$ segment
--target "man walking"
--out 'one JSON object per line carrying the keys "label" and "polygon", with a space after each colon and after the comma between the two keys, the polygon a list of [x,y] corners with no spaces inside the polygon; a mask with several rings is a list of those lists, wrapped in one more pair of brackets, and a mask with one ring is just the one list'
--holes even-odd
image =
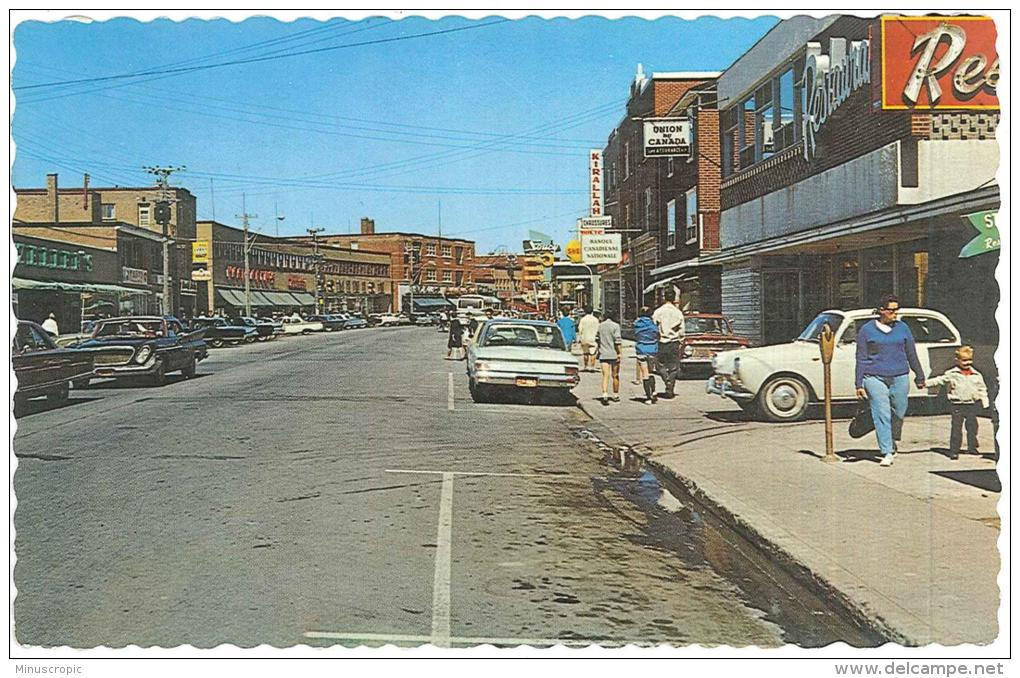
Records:
{"label": "man walking", "polygon": [[607,311],[604,318],[597,328],[597,340],[602,378],[602,404],[607,405],[610,398],[609,389],[609,383],[612,378],[613,392],[611,398],[614,402],[619,402],[620,384],[620,365],[622,357],[622,335],[620,326]]}
{"label": "man walking", "polygon": [[591,307],[585,307],[585,314],[580,320],[578,324],[578,336],[582,353],[582,370],[595,372],[595,359],[597,335],[599,324],[599,320],[593,313]]}
{"label": "man walking", "polygon": [[561,311],[561,318],[556,322],[561,331],[566,349],[570,351],[573,344],[576,340],[577,332],[573,321],[569,316],[568,309],[564,308]]}
{"label": "man walking", "polygon": [[652,318],[659,330],[659,348],[657,356],[665,386],[664,398],[670,399],[675,397],[675,383],[680,371],[681,347],[681,342],[684,332],[684,315],[674,303],[676,296],[674,289],[668,288],[664,293],[665,300],[661,306],[653,313]]}

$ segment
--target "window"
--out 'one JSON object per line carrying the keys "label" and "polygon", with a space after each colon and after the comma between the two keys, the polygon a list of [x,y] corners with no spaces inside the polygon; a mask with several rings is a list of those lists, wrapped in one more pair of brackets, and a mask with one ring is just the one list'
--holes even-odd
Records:
{"label": "window", "polygon": [[774,128],[776,120],[776,111],[774,105],[773,81],[770,79],[758,88],[755,95],[755,152],[754,161],[765,159],[772,156],[775,150],[774,137]]}
{"label": "window", "polygon": [[452,257],[452,246],[443,244],[441,249],[442,257]]}
{"label": "window", "polygon": [[666,160],[666,169],[667,171],[666,176],[671,178],[674,174],[674,160],[673,156],[668,156]]}
{"label": "window", "polygon": [[697,188],[691,188],[685,195],[686,242],[690,244],[698,241],[698,231],[699,219],[697,201]]}
{"label": "window", "polygon": [[629,141],[625,142],[624,149],[624,179],[626,180],[630,175],[630,145]]}
{"label": "window", "polygon": [[650,186],[645,189],[645,203],[644,207],[645,227],[646,232],[652,230],[652,216],[653,212],[652,207],[652,190]]}
{"label": "window", "polygon": [[739,143],[738,164],[738,169],[742,170],[754,164],[756,158],[755,143],[755,132],[754,119],[755,107],[754,97],[745,100],[740,106],[740,120],[738,126]]}
{"label": "window", "polygon": [[145,227],[151,225],[151,205],[147,204],[139,204],[138,209],[138,220],[139,226]]}
{"label": "window", "polygon": [[431,281],[436,281],[436,270],[432,268],[428,268],[426,272],[426,280]]}
{"label": "window", "polygon": [[729,175],[736,171],[736,156],[739,140],[738,128],[739,108],[735,106],[721,113],[720,119],[723,132],[721,153],[722,157],[722,172],[724,177]]}
{"label": "window", "polygon": [[116,219],[115,210],[115,205],[111,203],[101,203],[101,215],[103,220],[112,220]]}
{"label": "window", "polygon": [[670,200],[667,204],[667,249],[670,250],[675,249],[677,237],[676,228],[676,200]]}
{"label": "window", "polygon": [[404,242],[404,246],[403,248],[405,253],[410,253],[412,250],[412,242],[410,241],[406,241]]}
{"label": "window", "polygon": [[427,243],[426,246],[426,256],[436,256],[436,247],[435,243]]}
{"label": "window", "polygon": [[452,271],[444,270],[442,276],[443,282],[449,283],[453,281]]}
{"label": "window", "polygon": [[798,108],[796,100],[797,94],[795,86],[794,70],[792,66],[781,74],[778,80],[778,88],[775,107],[777,111],[776,126],[774,134],[775,152],[781,150],[794,144],[797,140],[796,112]]}

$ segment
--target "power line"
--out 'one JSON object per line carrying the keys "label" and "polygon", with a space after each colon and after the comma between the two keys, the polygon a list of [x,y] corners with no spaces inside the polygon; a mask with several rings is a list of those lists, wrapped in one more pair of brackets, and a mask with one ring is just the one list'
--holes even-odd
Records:
{"label": "power line", "polygon": [[144,71],[107,76],[26,85],[11,88],[16,91],[85,83],[100,82],[152,75],[192,72],[228,66],[276,60],[304,55],[357,47],[374,45],[434,36],[488,27],[509,21],[509,19],[499,19],[485,23],[404,36],[319,48],[269,56],[256,57],[204,65],[169,69]]}

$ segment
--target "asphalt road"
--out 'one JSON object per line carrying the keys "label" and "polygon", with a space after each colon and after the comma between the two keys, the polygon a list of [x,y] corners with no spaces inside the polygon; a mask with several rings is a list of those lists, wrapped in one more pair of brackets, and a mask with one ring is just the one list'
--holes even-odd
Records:
{"label": "asphalt road", "polygon": [[119,646],[314,645],[516,644],[649,642],[679,644],[774,645],[792,641],[786,613],[752,595],[754,573],[739,575],[727,543],[639,468],[609,464],[577,408],[568,405],[474,404],[468,395],[463,362],[444,361],[445,337],[432,329],[407,327],[297,337],[212,352],[191,382],[175,377],[166,387],[116,386],[106,380],[73,394],[69,405],[53,410],[35,402],[17,424],[15,634],[22,645]]}

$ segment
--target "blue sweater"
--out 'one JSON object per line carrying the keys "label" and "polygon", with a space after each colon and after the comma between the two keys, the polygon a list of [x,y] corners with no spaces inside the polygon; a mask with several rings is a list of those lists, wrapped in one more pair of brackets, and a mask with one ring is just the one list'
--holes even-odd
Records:
{"label": "blue sweater", "polygon": [[856,388],[862,388],[863,378],[868,375],[892,377],[904,375],[913,370],[916,379],[924,379],[922,368],[917,356],[914,338],[908,326],[902,320],[892,324],[892,330],[887,333],[879,329],[876,321],[872,320],[864,325],[858,333],[856,355],[856,375],[855,382]]}
{"label": "blue sweater", "polygon": [[638,355],[656,355],[658,350],[659,331],[655,323],[649,316],[641,316],[636,319],[633,327],[635,340],[635,350]]}
{"label": "blue sweater", "polygon": [[570,346],[576,340],[576,328],[572,319],[566,316],[561,316],[557,323],[557,324],[561,330],[565,344],[569,350]]}

